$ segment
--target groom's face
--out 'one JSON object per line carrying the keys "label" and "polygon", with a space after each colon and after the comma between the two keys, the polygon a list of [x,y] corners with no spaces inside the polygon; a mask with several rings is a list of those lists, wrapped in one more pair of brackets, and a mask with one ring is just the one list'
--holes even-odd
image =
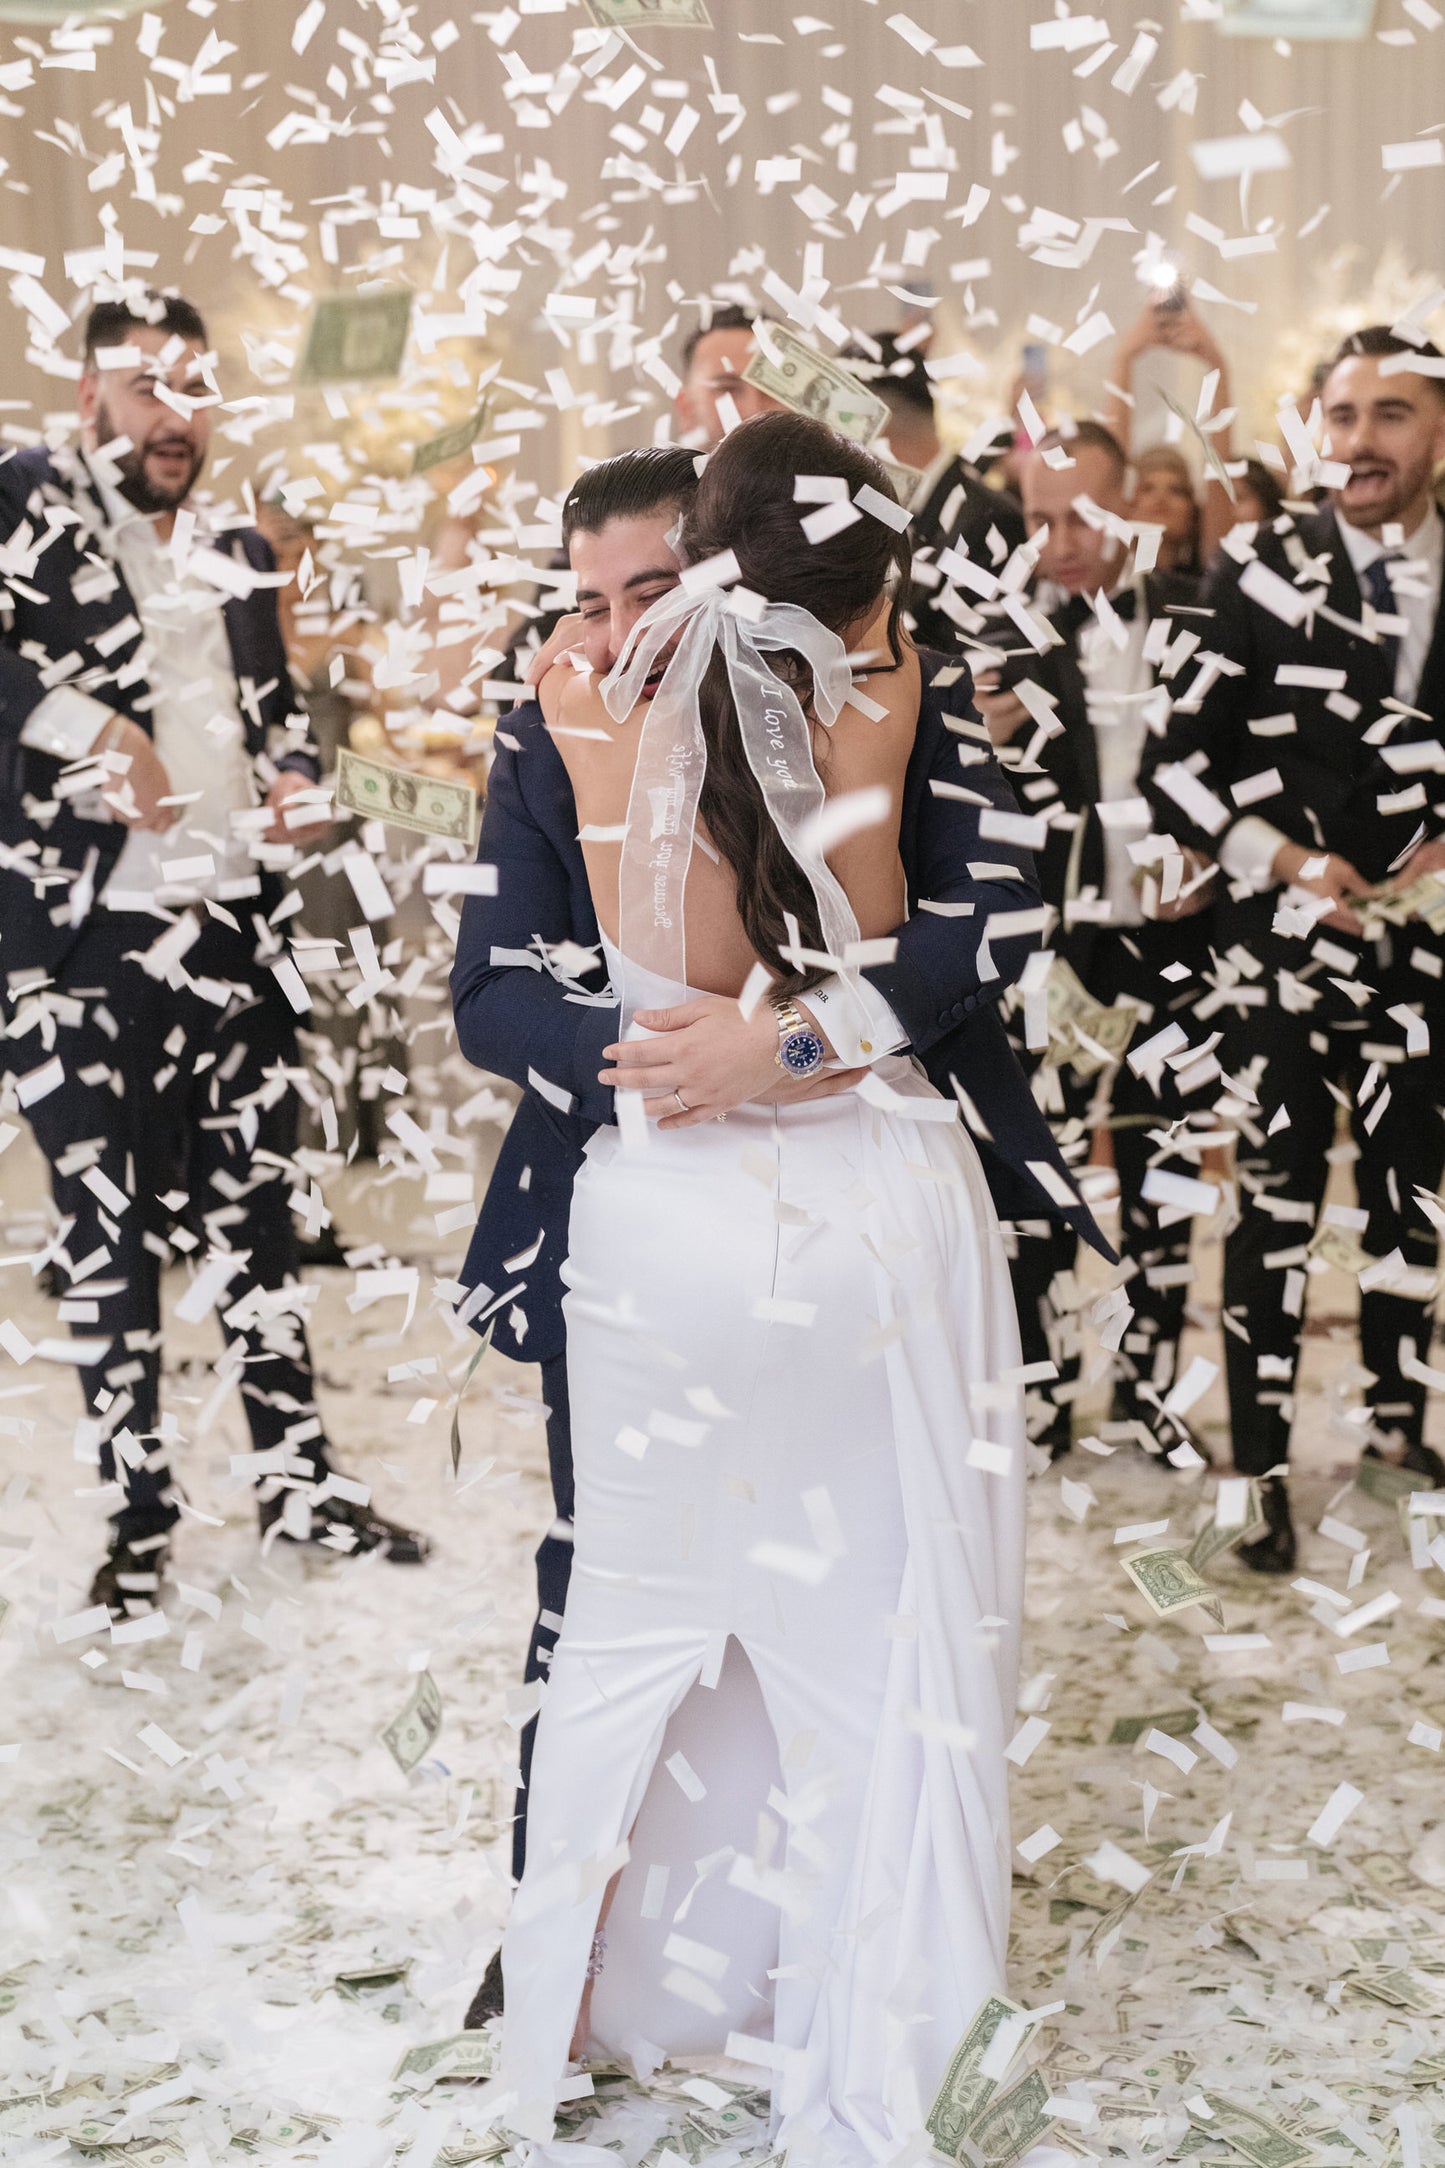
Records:
{"label": "groom's face", "polygon": [[[644,515],[610,519],[594,533],[579,529],[570,536],[569,561],[577,579],[577,608],[583,619],[583,646],[588,662],[600,678],[616,663],[633,625],[651,603],[679,585],[681,565],[666,539],[677,523],[680,507],[665,504]],[[644,687],[644,697],[652,696],[669,656],[662,655]]]}

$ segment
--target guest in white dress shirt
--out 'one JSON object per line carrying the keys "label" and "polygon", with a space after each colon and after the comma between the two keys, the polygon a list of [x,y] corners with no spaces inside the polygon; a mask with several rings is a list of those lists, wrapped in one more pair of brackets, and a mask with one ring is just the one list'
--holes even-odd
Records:
{"label": "guest in white dress shirt", "polygon": [[[1083,422],[1069,435],[1046,436],[1024,461],[1021,480],[1040,581],[1065,598],[1047,620],[1058,643],[1040,656],[1020,641],[992,683],[981,674],[977,699],[1023,803],[1048,825],[1035,854],[1045,899],[1059,915],[1049,944],[1099,1002],[1138,1005],[1138,1041],[1165,1027],[1175,1007],[1198,991],[1207,951],[1209,885],[1175,877],[1182,896],[1161,907],[1157,864],[1149,900],[1141,855],[1151,822],[1137,781],[1148,730],[1163,728],[1171,695],[1160,669],[1172,641],[1188,635],[1197,583],[1178,573],[1136,574],[1123,450],[1102,425]],[[1119,1186],[1119,1236],[1134,1316],[1116,1356],[1112,1418],[1136,1444],[1193,1459],[1184,1425],[1162,1411],[1175,1375],[1190,1270],[1188,1221],[1165,1220],[1143,1194],[1149,1169],[1161,1157],[1155,1134],[1190,1111],[1172,1070],[1044,1066],[1037,1047],[1029,1053],[1036,1091],[1068,1156],[1082,1163],[1097,1127],[1108,1125]],[[1059,1377],[1035,1386],[1033,1434],[1056,1457],[1069,1451],[1073,1402],[1081,1389],[1077,1306],[1070,1307],[1075,1244],[1069,1230],[1040,1222],[1020,1224],[1013,1276],[1026,1362],[1054,1361]],[[1051,704],[1056,728],[1046,739],[1035,724],[1040,698]],[[1209,1083],[1203,1074],[1189,1081],[1191,1093]]]}
{"label": "guest in white dress shirt", "polygon": [[1159,826],[1217,861],[1229,885],[1216,906],[1217,975],[1210,1029],[1225,1025],[1224,1065],[1245,1087],[1234,1096],[1243,1217],[1226,1242],[1225,1339],[1235,1466],[1265,1481],[1269,1534],[1241,1553],[1259,1571],[1292,1571],[1296,1548],[1284,1480],[1311,1233],[1320,1220],[1339,1107],[1349,1109],[1356,1204],[1328,1209],[1375,1263],[1361,1269],[1360,1348],[1370,1384],[1342,1434],[1439,1485],[1445,1463],[1423,1440],[1436,1229],[1417,1197],[1434,1198],[1445,1163],[1439,1084],[1445,937],[1420,920],[1381,928],[1358,909],[1369,887],[1445,870],[1445,812],[1439,723],[1445,711],[1445,620],[1441,611],[1442,524],[1433,482],[1445,454],[1445,355],[1376,326],[1347,338],[1323,379],[1324,467],[1298,436],[1296,488],[1323,481],[1329,501],[1318,510],[1233,534],[1213,566],[1201,600],[1211,610],[1197,677],[1180,698],[1163,741],[1148,748],[1145,782]]}
{"label": "guest in white dress shirt", "polygon": [[273,559],[261,538],[238,521],[214,528],[191,494],[204,464],[217,385],[201,316],[177,295],[98,303],[87,321],[78,451],[25,450],[0,467],[0,529],[10,590],[0,650],[0,913],[5,1009],[22,1104],[49,1163],[61,1227],[52,1252],[67,1282],[60,1317],[85,1344],[75,1352],[87,1409],[76,1438],[76,1459],[95,1464],[113,1528],[90,1601],[122,1616],[155,1604],[184,1498],[170,1456],[181,1432],[160,1419],[161,1269],[184,1252],[198,1263],[195,1315],[220,1305],[228,1334],[216,1394],[238,1391],[256,1449],[261,1520],[274,1537],[420,1560],[425,1541],[374,1514],[358,1485],[335,1493],[305,1337],[286,1164],[294,1147],[295,1008],[273,966],[286,966],[284,876],[330,817],[301,796],[317,779],[277,627]]}

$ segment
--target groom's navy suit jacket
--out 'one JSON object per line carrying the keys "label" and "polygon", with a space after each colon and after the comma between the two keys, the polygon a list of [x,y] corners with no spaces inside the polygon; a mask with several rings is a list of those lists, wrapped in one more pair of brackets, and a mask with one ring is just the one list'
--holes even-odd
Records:
{"label": "groom's navy suit jacket", "polygon": [[[502,718],[478,854],[496,869],[496,893],[465,900],[451,985],[460,1046],[470,1062],[525,1087],[488,1189],[462,1276],[468,1288],[487,1291],[473,1322],[494,1327],[494,1345],[521,1360],[551,1360],[565,1347],[559,1268],[566,1255],[572,1187],[588,1139],[599,1125],[614,1120],[613,1091],[598,1082],[605,1047],[618,1038],[620,1008],[578,1000],[542,957],[566,942],[596,953],[595,969],[576,974],[576,955],[564,955],[574,989],[602,992],[607,982],[569,775],[535,702]],[[1045,1165],[1075,1194],[1056,1145],[1009,1046],[996,1003],[1040,941],[1039,934],[995,934],[989,944],[997,976],[979,977],[990,915],[1037,907],[1039,894],[1029,852],[979,834],[984,806],[1015,814],[1018,808],[972,708],[968,671],[938,655],[926,655],[919,725],[905,780],[900,839],[911,916],[897,931],[896,957],[864,974],[890,1004],[933,1083],[948,1096],[955,1077],[978,1114],[974,1135],[1000,1217],[1062,1217],[1106,1257],[1112,1254],[1082,1201],[1060,1208],[1029,1164]],[[944,915],[927,904],[973,903],[973,915]],[[944,669],[960,673],[950,686],[934,682]]]}

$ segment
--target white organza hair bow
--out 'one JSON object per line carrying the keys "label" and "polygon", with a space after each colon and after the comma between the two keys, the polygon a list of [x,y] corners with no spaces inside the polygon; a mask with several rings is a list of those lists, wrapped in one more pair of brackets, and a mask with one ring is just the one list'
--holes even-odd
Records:
{"label": "white organza hair bow", "polygon": [[706,759],[698,692],[715,647],[723,652],[746,755],[778,834],[809,880],[816,900],[824,949],[838,971],[860,932],[851,905],[816,842],[826,797],[814,762],[809,723],[794,692],[769,665],[767,654],[785,649],[801,654],[812,669],[815,714],[831,728],[852,688],[844,643],[809,612],[795,605],[764,603],[746,590],[727,592],[712,584],[690,592],[684,586],[661,597],[638,619],[601,690],[608,712],[619,723],[631,713],[664,648],[677,642],[642,723],[619,875],[619,948],[622,955],[624,1027],[633,1007],[626,988],[627,965],[680,984],[687,984],[683,898]]}

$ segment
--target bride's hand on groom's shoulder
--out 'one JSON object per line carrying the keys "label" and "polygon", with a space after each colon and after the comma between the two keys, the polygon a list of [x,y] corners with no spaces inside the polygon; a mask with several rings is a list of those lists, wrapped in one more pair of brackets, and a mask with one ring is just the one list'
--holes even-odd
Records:
{"label": "bride's hand on groom's shoulder", "polygon": [[526,683],[536,690],[548,673],[568,652],[581,646],[585,622],[579,613],[570,613],[561,617],[549,636],[532,657],[526,670]]}

